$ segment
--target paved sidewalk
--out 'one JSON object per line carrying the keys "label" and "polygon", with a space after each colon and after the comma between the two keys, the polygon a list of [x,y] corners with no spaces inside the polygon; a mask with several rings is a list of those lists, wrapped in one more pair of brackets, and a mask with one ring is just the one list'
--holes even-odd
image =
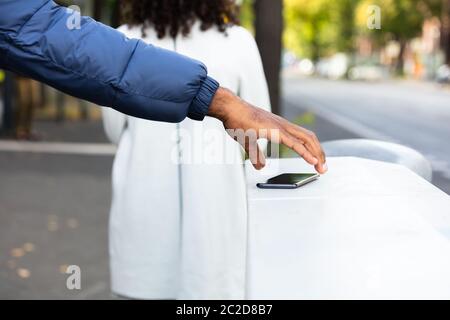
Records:
{"label": "paved sidewalk", "polygon": [[[108,215],[110,196],[110,173],[113,157],[91,156],[59,155],[0,152],[0,236],[0,298],[14,299],[19,298],[31,299],[42,298],[46,299],[53,298],[110,298],[109,287],[107,237]],[[82,291],[68,291],[65,286],[66,276],[62,272],[66,265],[79,265],[82,271]]]}
{"label": "paved sidewalk", "polygon": [[[110,173],[113,159],[113,155],[77,154],[70,154],[70,148],[67,153],[57,154],[50,152],[28,152],[0,151],[0,284],[0,299],[110,299],[107,237],[108,219],[110,200]],[[54,124],[50,122],[35,125],[50,141],[62,141],[106,143],[100,122]],[[63,273],[68,265],[80,265],[82,290],[69,291],[66,287],[67,275]]]}

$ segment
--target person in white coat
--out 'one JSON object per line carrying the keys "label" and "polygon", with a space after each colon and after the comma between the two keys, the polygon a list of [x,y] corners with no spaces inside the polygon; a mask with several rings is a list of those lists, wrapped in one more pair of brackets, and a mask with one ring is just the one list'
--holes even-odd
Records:
{"label": "person in white coat", "polygon": [[[124,115],[111,109],[103,109],[104,128],[109,139],[118,146],[112,174],[112,201],[110,217],[110,255],[112,291],[120,296],[139,299],[241,299],[245,297],[246,231],[247,207],[243,154],[236,143],[223,131],[223,126],[217,119],[209,118],[202,122],[186,120],[180,124],[155,122],[148,126],[148,121]],[[238,24],[236,16],[237,8],[232,0],[181,1],[155,0],[128,1],[126,19],[128,24],[119,28],[128,38],[140,38],[145,41],[204,62],[212,76],[243,99],[255,105],[270,107],[270,102],[267,85],[258,48],[252,35]]]}

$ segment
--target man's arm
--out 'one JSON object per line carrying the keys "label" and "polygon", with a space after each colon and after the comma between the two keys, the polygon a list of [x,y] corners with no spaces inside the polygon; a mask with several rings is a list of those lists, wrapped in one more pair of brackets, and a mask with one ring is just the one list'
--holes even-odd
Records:
{"label": "man's arm", "polygon": [[121,33],[90,18],[82,17],[78,13],[57,5],[51,0],[0,0],[0,67],[25,75],[50,85],[66,93],[104,106],[113,107],[119,111],[140,118],[169,122],[181,122],[186,116],[196,120],[202,120],[219,85],[214,79],[208,77],[206,68],[202,63],[176,53],[149,45],[141,41],[127,38]]}
{"label": "man's arm", "polygon": [[[117,31],[86,17],[81,17],[79,26],[69,19],[76,19],[76,13],[71,12],[49,0],[0,0],[0,67],[22,74],[48,84],[66,93],[98,104],[115,108],[119,111],[132,116],[152,120],[170,122],[180,122],[187,116],[195,120],[201,120],[208,114],[222,121],[227,129],[253,130],[258,137],[262,130],[271,130],[279,134],[280,142],[298,153],[321,173],[326,172],[325,157],[318,141],[314,134],[268,112],[250,105],[225,89],[219,89],[219,84],[208,76],[205,66],[199,62],[166,50],[145,44],[141,41],[128,39]],[[260,168],[264,165],[264,157],[259,153],[255,157],[256,139],[246,139],[242,144],[250,156],[255,167]],[[268,135],[269,140],[276,140],[274,136]]]}

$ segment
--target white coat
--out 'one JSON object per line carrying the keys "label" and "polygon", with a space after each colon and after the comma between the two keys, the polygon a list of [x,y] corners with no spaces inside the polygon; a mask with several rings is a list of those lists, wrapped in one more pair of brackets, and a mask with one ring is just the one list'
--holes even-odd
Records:
{"label": "white coat", "polygon": [[[245,294],[246,232],[247,205],[242,153],[239,146],[224,133],[222,124],[215,119],[207,117],[202,123],[187,119],[180,124],[153,122],[130,117],[105,108],[103,112],[104,128],[110,140],[118,145],[112,176],[112,201],[110,217],[110,261],[113,292],[126,297],[142,299],[243,299]],[[201,61],[208,67],[209,75],[250,103],[261,107],[270,108],[270,103],[266,80],[257,46],[251,34],[242,27],[236,26],[229,28],[226,35],[213,28],[202,32],[197,22],[188,37],[158,39],[153,29],[146,30],[144,41],[188,56]],[[141,27],[120,27],[129,38],[141,38]],[[231,164],[217,162],[217,156],[225,153],[234,159]],[[217,143],[221,138],[225,143]]]}

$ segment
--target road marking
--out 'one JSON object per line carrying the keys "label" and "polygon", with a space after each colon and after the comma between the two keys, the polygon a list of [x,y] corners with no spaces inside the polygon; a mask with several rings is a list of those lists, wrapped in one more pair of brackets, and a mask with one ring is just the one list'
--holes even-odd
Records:
{"label": "road marking", "polygon": [[44,153],[49,154],[65,154],[72,155],[105,156],[111,156],[115,155],[117,149],[115,145],[109,144],[74,143],[62,143],[40,142],[21,142],[9,140],[0,141],[0,152]]}
{"label": "road marking", "polygon": [[[380,140],[389,142],[398,143],[398,141],[392,137],[384,134],[357,121],[353,120],[348,117],[342,115],[337,112],[323,106],[316,102],[315,102],[314,107],[306,106],[301,109],[306,109],[311,111],[323,119],[335,125],[353,133],[364,138],[369,139]],[[286,99],[287,104],[297,109],[296,104]]]}

